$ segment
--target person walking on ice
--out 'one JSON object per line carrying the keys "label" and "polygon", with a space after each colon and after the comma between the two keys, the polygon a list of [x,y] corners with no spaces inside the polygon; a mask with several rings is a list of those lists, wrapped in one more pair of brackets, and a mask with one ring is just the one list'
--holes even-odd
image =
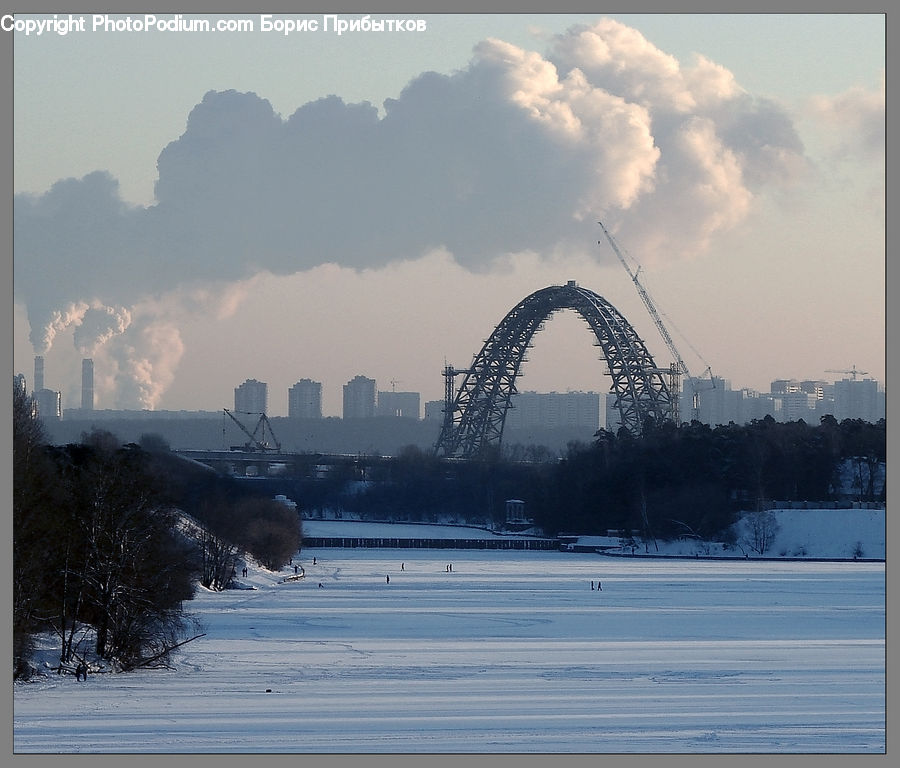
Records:
{"label": "person walking on ice", "polygon": [[388,574],[386,577],[386,583],[389,584],[390,582],[390,578]]}

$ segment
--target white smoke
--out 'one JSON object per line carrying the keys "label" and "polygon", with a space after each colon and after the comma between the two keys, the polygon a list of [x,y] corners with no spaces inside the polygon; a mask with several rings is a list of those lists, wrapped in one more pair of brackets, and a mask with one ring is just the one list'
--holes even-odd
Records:
{"label": "white smoke", "polygon": [[173,380],[178,365],[184,352],[184,346],[179,329],[172,324],[162,320],[143,320],[135,324],[127,338],[121,338],[121,343],[112,344],[108,351],[108,359],[115,371],[116,397],[116,408],[153,410],[158,406],[160,399]]}
{"label": "white smoke", "polygon": [[39,354],[45,354],[50,350],[57,335],[80,323],[90,306],[85,301],[76,301],[63,308],[50,310],[48,319],[41,329],[40,335],[32,338],[38,339],[35,343],[35,351]]}
{"label": "white smoke", "polygon": [[105,306],[99,302],[94,302],[84,313],[74,332],[74,342],[76,347],[83,356],[93,357],[104,344],[114,337],[123,334],[132,322],[131,311],[124,307]]}

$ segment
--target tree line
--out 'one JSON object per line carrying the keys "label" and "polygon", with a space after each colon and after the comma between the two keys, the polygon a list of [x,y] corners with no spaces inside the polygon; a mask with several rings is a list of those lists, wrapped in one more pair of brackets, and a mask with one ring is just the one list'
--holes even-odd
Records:
{"label": "tree line", "polygon": [[883,419],[876,424],[850,419],[838,423],[832,416],[824,416],[817,426],[802,421],[778,422],[768,416],[745,425],[730,424],[713,427],[696,421],[680,425],[648,423],[639,439],[622,430],[615,434],[601,430],[591,445],[573,449],[557,467],[551,483],[542,490],[540,508],[545,524],[554,529],[603,531],[610,529],[639,530],[642,535],[667,539],[687,535],[709,540],[726,535],[739,513],[764,510],[775,500],[827,502],[851,498],[862,501],[884,501],[886,484],[877,480],[886,459],[886,425]]}
{"label": "tree line", "polygon": [[496,525],[504,522],[506,499],[524,499],[527,515],[548,535],[570,532],[598,535],[614,528],[663,539],[685,536],[712,539],[725,536],[739,513],[761,511],[776,500],[830,501],[849,498],[862,501],[884,501],[886,490],[882,472],[886,457],[886,421],[873,424],[852,418],[839,422],[827,415],[816,426],[801,421],[782,423],[768,417],[743,425],[708,426],[697,421],[680,425],[648,423],[639,439],[626,432],[599,431],[590,443],[572,443],[561,459],[539,448],[518,446],[488,454],[475,461],[442,460],[415,446],[407,446],[394,460],[370,471],[365,482],[351,482],[348,475],[326,481],[278,481],[273,484],[302,502],[306,510],[344,510],[365,519],[434,522],[443,520]]}
{"label": "tree line", "polygon": [[34,634],[51,631],[59,640],[61,670],[90,654],[119,670],[168,662],[168,651],[177,646],[194,625],[183,604],[193,597],[198,583],[213,590],[228,587],[239,564],[250,555],[266,568],[279,570],[300,547],[301,527],[297,512],[204,469],[182,461],[152,436],[123,446],[113,434],[98,430],[83,434],[81,442],[50,446],[29,397],[15,387],[13,417],[13,657],[14,677],[28,677]]}

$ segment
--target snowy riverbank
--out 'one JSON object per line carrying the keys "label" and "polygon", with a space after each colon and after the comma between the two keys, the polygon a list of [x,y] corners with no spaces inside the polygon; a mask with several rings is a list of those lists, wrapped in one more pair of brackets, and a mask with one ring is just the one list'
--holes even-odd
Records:
{"label": "snowy riverbank", "polygon": [[[622,546],[620,537],[596,536],[569,536],[575,545],[573,549],[597,549],[611,555],[622,555],[674,557],[753,558],[847,560],[884,560],[886,555],[886,522],[884,509],[774,509],[772,513],[771,541],[763,554],[753,549],[753,534],[747,517],[736,525],[737,544],[732,546],[689,538],[666,542],[658,540],[642,542],[634,549]],[[378,523],[347,520],[303,520],[304,535],[308,537],[329,537],[356,536],[363,538],[441,538],[451,539],[523,538],[525,534],[503,533],[469,526],[398,523]]]}

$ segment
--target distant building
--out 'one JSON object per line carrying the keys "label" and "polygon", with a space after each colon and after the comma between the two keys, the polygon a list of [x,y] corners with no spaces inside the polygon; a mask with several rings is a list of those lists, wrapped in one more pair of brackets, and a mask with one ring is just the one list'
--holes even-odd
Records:
{"label": "distant building", "polygon": [[780,420],[787,422],[802,420],[808,423],[815,420],[816,406],[817,399],[815,395],[802,391],[795,391],[779,395],[778,398],[781,402],[781,411]]}
{"label": "distant building", "polygon": [[416,392],[379,391],[377,394],[376,415],[412,418],[418,420],[420,416],[420,394]]}
{"label": "distant building", "polygon": [[322,383],[306,379],[301,379],[288,390],[288,417],[295,418],[322,419]]}
{"label": "distant building", "polygon": [[32,393],[33,402],[36,415],[44,421],[60,420],[62,418],[61,397],[61,392],[43,388]]}
{"label": "distant building", "polygon": [[744,388],[739,391],[737,418],[735,420],[735,424],[747,424],[755,420],[763,420],[767,415],[776,420],[780,412],[781,403],[776,401],[771,395],[762,394],[752,389]]}
{"label": "distant building", "polygon": [[819,417],[819,403],[823,400],[827,386],[825,382],[820,380],[777,379],[771,382],[770,391],[767,397],[772,400],[774,405],[771,415],[777,420],[786,422],[803,420],[809,423],[815,423]]}
{"label": "distant building", "polygon": [[61,393],[44,387],[44,356],[34,356],[34,374],[35,388],[32,393],[33,407],[35,415],[45,421],[59,420],[62,418]]}
{"label": "distant building", "polygon": [[237,412],[252,413],[266,413],[267,407],[267,384],[253,379],[248,379],[242,384],[234,389],[234,409]]}
{"label": "distant building", "polygon": [[789,394],[795,392],[800,391],[800,383],[795,379],[779,379],[771,382],[770,387],[770,394]]}
{"label": "distant building", "polygon": [[845,419],[860,419],[874,423],[885,417],[885,402],[884,393],[879,391],[877,380],[869,379],[844,379],[834,383],[834,396],[832,414],[839,422]]}
{"label": "distant building", "polygon": [[94,409],[94,395],[93,386],[94,378],[93,363],[92,359],[84,359],[82,362],[82,386],[81,409],[89,411]]}
{"label": "distant building", "polygon": [[376,380],[358,375],[343,386],[343,418],[369,418],[374,417],[376,404]]}
{"label": "distant building", "polygon": [[[730,381],[717,377],[713,377],[709,379],[700,379],[696,383],[699,406],[697,420],[708,425],[725,425],[738,419],[738,404],[741,400],[740,393],[731,390]],[[682,408],[681,422],[689,422],[693,419],[692,408],[693,390],[689,382],[684,393],[682,403],[687,408]]]}
{"label": "distant building", "polygon": [[[732,390],[729,380],[717,378],[698,380],[698,406],[697,421],[713,426],[734,423],[740,425],[770,417],[781,422],[802,420],[815,426],[824,415],[831,414],[839,421],[847,418],[860,419],[874,423],[885,416],[885,393],[873,379],[858,380],[847,379],[831,384],[822,380],[777,379],[770,383],[770,392],[762,393],[749,389]],[[615,433],[621,425],[614,392],[606,397],[606,428]],[[680,395],[680,422],[689,422],[694,418],[692,390],[688,384]]]}
{"label": "distant building", "polygon": [[444,415],[443,411],[445,403],[444,400],[432,400],[425,402],[424,411],[424,420],[429,421],[435,420],[438,421],[443,421]]}
{"label": "distant building", "polygon": [[14,375],[14,388],[24,395],[27,395],[27,385],[25,375],[20,373]]}
{"label": "distant building", "polygon": [[505,423],[513,427],[540,427],[559,428],[566,427],[585,428],[595,431],[600,428],[600,395],[594,392],[540,393],[529,391],[516,394],[512,399]]}
{"label": "distant building", "polygon": [[816,400],[821,400],[825,398],[825,393],[829,386],[828,383],[822,380],[805,380],[800,382],[800,389],[801,391],[814,396]]}

